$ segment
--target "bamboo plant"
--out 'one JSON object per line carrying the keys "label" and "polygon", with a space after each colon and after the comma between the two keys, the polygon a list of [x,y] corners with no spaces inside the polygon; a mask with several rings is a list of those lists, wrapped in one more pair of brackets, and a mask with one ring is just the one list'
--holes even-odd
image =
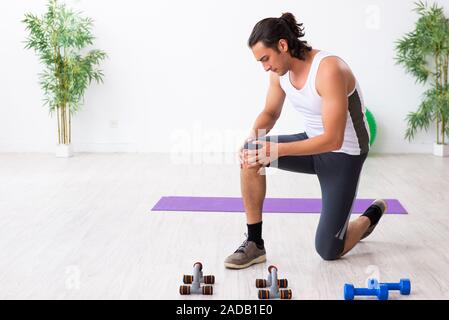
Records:
{"label": "bamboo plant", "polygon": [[409,140],[413,139],[418,129],[424,129],[427,131],[431,123],[436,123],[436,144],[445,144],[445,136],[449,136],[449,96],[448,73],[449,51],[449,19],[445,17],[443,8],[436,4],[430,5],[421,1],[415,3],[416,8],[413,10],[418,13],[419,18],[415,24],[414,30],[408,33],[396,42],[396,62],[404,67],[406,71],[415,77],[417,83],[426,84],[430,85],[423,95],[423,99],[416,112],[410,112],[407,116],[408,127],[405,134],[405,138]]}
{"label": "bamboo plant", "polygon": [[99,50],[91,50],[82,56],[83,49],[92,44],[94,39],[91,31],[93,24],[93,19],[82,17],[81,13],[72,10],[56,0],[48,0],[46,13],[41,17],[27,13],[23,21],[29,34],[26,41],[25,49],[34,49],[44,67],[44,71],[39,75],[40,83],[44,93],[44,105],[48,105],[51,116],[56,110],[58,127],[58,144],[71,144],[71,117],[77,112],[84,101],[84,93],[91,81],[95,79],[97,83],[103,82],[103,73],[98,67],[99,63],[106,58],[106,53]]}

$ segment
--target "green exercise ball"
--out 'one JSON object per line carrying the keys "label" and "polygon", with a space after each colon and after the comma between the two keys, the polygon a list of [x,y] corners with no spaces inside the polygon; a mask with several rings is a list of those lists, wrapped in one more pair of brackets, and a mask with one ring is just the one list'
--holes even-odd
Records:
{"label": "green exercise ball", "polygon": [[370,146],[374,143],[376,136],[377,131],[377,127],[375,119],[373,115],[370,110],[366,108],[366,114],[367,122],[369,127],[370,135],[370,143],[369,141]]}

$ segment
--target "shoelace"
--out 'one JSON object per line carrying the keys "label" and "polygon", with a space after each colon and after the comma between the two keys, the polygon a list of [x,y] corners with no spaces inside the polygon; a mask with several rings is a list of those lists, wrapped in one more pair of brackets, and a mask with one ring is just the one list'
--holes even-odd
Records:
{"label": "shoelace", "polygon": [[239,247],[234,253],[236,253],[240,252],[244,253],[246,247],[248,243],[248,237],[247,233],[244,233],[245,237],[247,238]]}

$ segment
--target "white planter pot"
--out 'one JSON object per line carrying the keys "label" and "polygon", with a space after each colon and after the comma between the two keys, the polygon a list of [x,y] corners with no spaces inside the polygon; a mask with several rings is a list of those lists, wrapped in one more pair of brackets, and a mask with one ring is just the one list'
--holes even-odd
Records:
{"label": "white planter pot", "polygon": [[433,154],[437,156],[444,157],[448,157],[449,155],[449,144],[440,144],[434,143],[433,150]]}
{"label": "white planter pot", "polygon": [[73,155],[73,149],[71,144],[57,144],[56,149],[56,157],[66,158],[74,156]]}

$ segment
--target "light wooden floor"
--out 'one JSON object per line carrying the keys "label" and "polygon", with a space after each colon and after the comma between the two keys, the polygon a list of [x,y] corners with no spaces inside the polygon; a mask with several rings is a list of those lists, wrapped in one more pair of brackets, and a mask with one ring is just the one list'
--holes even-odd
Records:
{"label": "light wooden floor", "polygon": [[[223,259],[235,250],[244,239],[245,225],[244,215],[236,213],[160,213],[149,211],[162,195],[240,196],[238,165],[174,165],[167,154],[95,154],[81,153],[70,159],[57,159],[51,154],[0,154],[0,299],[24,298],[42,299],[256,299],[255,278],[266,276],[267,265],[274,264],[279,268],[279,276],[288,278],[295,299],[342,299],[342,288],[346,281],[363,287],[368,276],[379,275],[382,281],[395,281],[408,276],[412,282],[412,294],[409,298],[391,294],[392,299],[449,299],[449,160],[427,155],[370,155],[365,164],[358,191],[358,198],[398,198],[410,214],[385,216],[372,236],[343,259],[332,262],[322,261],[314,250],[314,233],[319,216],[308,214],[265,214],[263,234],[268,252],[268,262],[239,272],[223,268]],[[267,197],[321,197],[316,176],[284,172],[269,168]],[[177,293],[184,273],[190,274],[195,261],[203,262],[205,274],[214,274],[216,278],[213,297],[194,296],[182,297]]]}

